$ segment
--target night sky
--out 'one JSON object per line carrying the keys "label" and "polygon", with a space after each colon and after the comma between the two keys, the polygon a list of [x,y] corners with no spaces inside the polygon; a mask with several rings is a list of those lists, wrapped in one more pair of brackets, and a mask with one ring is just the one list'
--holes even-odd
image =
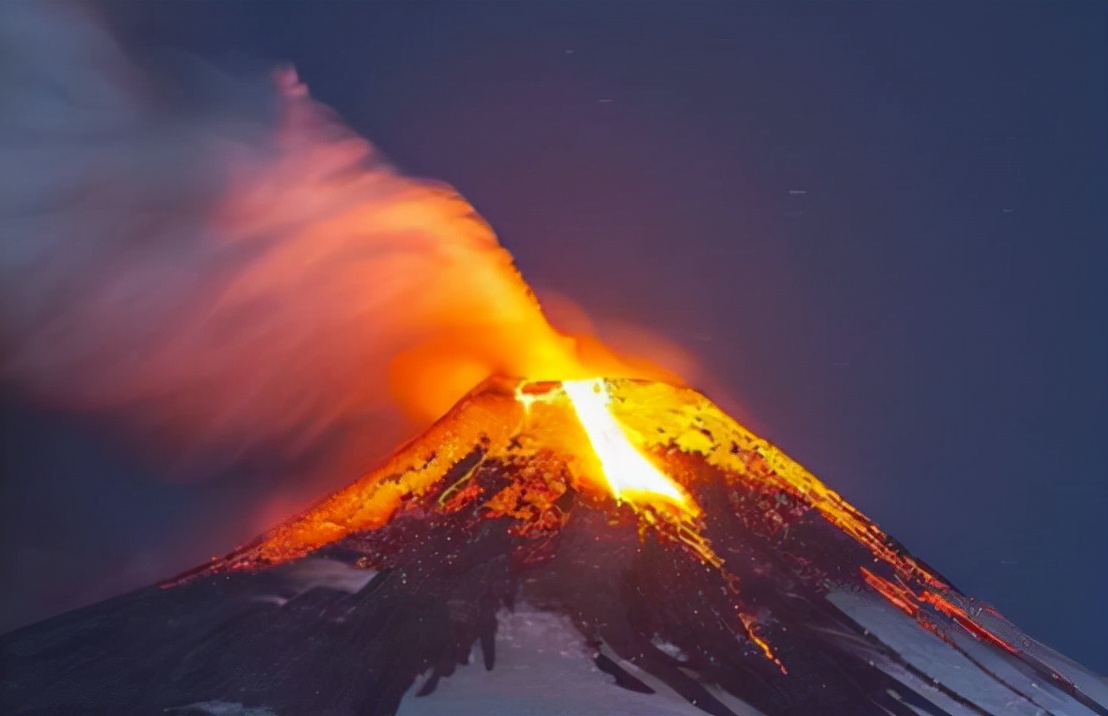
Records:
{"label": "night sky", "polygon": [[[454,184],[492,224],[532,285],[568,294],[601,320],[636,323],[668,337],[701,359],[708,394],[718,397],[965,592],[990,602],[1027,632],[1099,672],[1108,673],[1108,105],[1108,5],[1101,3],[818,3],[556,3],[404,4],[192,3],[109,5],[108,16],[139,55],[176,47],[231,70],[291,61],[314,93],[407,172]],[[4,537],[41,533],[43,555],[80,544],[84,557],[39,568],[77,571],[92,595],[97,566],[187,531],[199,513],[231,509],[210,503],[214,488],[163,485],[140,476],[124,450],[48,414],[33,413],[11,394],[4,397]],[[54,607],[12,595],[13,585],[33,577],[33,560],[5,551],[4,592],[15,623]],[[132,581],[162,577],[137,570]]]}

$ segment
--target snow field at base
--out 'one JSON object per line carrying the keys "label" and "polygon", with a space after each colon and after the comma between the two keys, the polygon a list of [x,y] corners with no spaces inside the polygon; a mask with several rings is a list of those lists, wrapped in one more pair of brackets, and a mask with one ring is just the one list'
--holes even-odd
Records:
{"label": "snow field at base", "polygon": [[[472,654],[468,665],[462,666],[450,677],[441,679],[433,693],[422,697],[414,696],[423,684],[422,678],[409,689],[401,704],[397,716],[705,716],[703,712],[679,696],[625,662],[619,664],[655,689],[655,694],[636,693],[616,686],[613,678],[594,665],[591,651],[583,638],[566,617],[541,611],[521,604],[513,612],[500,612],[496,643],[496,664],[492,671],[485,671],[478,651]],[[759,712],[734,702],[741,716],[759,716]]]}

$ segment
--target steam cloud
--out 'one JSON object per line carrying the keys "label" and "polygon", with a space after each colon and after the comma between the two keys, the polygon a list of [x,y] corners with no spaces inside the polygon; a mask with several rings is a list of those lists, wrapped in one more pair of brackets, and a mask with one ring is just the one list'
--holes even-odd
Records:
{"label": "steam cloud", "polygon": [[269,81],[239,81],[217,101],[173,103],[122,53],[109,34],[81,7],[51,3],[5,3],[0,24],[0,199],[3,377],[43,404],[110,418],[136,443],[172,459],[181,472],[196,473],[233,465],[285,468],[344,448],[358,434],[361,455],[378,453],[402,432],[435,417],[491,371],[559,379],[597,365],[633,372],[601,349],[559,335],[549,324],[489,227],[448,187],[402,177],[373,148],[312,99],[291,69],[278,70]]}

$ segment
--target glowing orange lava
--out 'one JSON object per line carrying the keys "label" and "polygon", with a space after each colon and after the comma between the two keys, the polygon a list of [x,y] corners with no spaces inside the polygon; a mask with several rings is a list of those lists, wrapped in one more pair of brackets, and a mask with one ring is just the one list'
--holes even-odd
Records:
{"label": "glowing orange lava", "polygon": [[[255,569],[296,559],[322,547],[385,526],[401,510],[452,515],[470,506],[485,518],[511,520],[510,535],[540,540],[560,530],[570,518],[561,501],[570,491],[589,509],[605,510],[615,519],[635,519],[640,536],[680,545],[707,568],[721,572],[730,592],[741,598],[743,589],[728,551],[714,549],[698,486],[702,480],[718,481],[737,493],[773,496],[743,510],[739,518],[769,520],[787,532],[786,522],[812,511],[869,551],[874,565],[858,574],[872,591],[911,616],[920,616],[922,606],[952,617],[976,635],[976,620],[941,578],[912,557],[846,501],[771,444],[748,431],[696,391],[659,382],[591,378],[540,382],[494,377],[475,388],[423,435],[400,448],[384,465],[253,542],[194,572]],[[739,611],[740,627],[765,656],[784,671],[754,615]]]}
{"label": "glowing orange lava", "polygon": [[611,398],[607,382],[602,379],[577,381],[563,381],[562,387],[579,420],[600,463],[603,475],[612,494],[619,501],[652,504],[663,503],[675,506],[694,515],[700,511],[680,487],[647,459],[629,440],[624,430],[609,410]]}

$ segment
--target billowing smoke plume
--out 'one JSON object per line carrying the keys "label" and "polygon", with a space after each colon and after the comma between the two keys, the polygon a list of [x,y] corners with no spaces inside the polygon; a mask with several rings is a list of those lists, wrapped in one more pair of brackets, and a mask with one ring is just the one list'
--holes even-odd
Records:
{"label": "billowing smoke plume", "polygon": [[124,56],[109,34],[81,8],[53,3],[6,3],[0,11],[0,274],[4,378],[43,404],[111,420],[129,439],[189,474],[212,472],[234,464],[278,470],[355,450],[363,457],[385,449],[402,433],[441,414],[454,400],[491,372],[557,378],[595,372],[636,372],[595,343],[571,339],[554,331],[488,226],[450,188],[404,177],[309,95],[290,68],[261,81],[220,80],[235,87],[186,103],[162,91]]}
{"label": "billowing smoke plume", "polygon": [[[327,109],[314,102],[291,68],[256,77],[230,77],[193,60],[175,65],[173,81],[143,71],[83,5],[0,1],[0,376],[4,390],[4,439],[23,446],[54,434],[10,410],[10,396],[95,431],[127,459],[172,482],[136,483],[115,465],[87,466],[79,450],[46,470],[40,462],[4,459],[0,630],[163,578],[235,546],[359,475],[493,371],[555,380],[597,374],[653,373],[655,368],[616,357],[593,337],[589,319],[565,300],[552,300],[552,319],[581,336],[571,338],[553,329],[489,227],[448,187],[404,177]],[[627,347],[667,360],[666,350],[633,330],[618,330]]]}

